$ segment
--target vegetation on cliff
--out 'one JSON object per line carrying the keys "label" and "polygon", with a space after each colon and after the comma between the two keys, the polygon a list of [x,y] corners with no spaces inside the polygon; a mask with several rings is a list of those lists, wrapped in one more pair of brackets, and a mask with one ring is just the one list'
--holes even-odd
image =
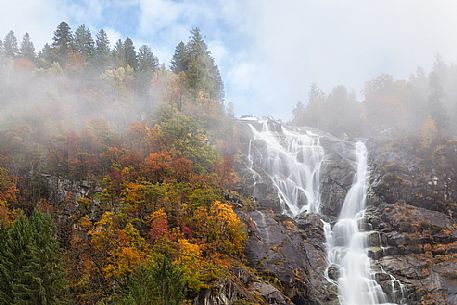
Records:
{"label": "vegetation on cliff", "polygon": [[231,166],[235,150],[229,139],[236,136],[232,116],[225,111],[223,86],[218,69],[198,29],[193,29],[188,43],[179,43],[170,69],[160,64],[149,46],[141,46],[137,52],[131,39],[119,40],[111,51],[106,33],[101,29],[95,39],[83,24],[73,34],[68,23],[62,22],[55,31],[52,43],[46,45],[37,55],[28,33],[19,48],[13,32],[8,34],[2,44],[0,60],[0,88],[3,110],[0,116],[0,212],[2,248],[0,254],[0,304],[179,304],[194,297],[202,290],[225,278],[230,277],[232,263],[241,264],[247,232],[225,197],[238,179]]}

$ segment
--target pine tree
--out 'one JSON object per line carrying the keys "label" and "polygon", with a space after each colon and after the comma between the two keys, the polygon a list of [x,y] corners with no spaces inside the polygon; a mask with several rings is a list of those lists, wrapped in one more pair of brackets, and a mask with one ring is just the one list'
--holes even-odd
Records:
{"label": "pine tree", "polygon": [[43,49],[39,52],[38,57],[41,60],[48,64],[52,63],[53,59],[53,55],[52,50],[49,44],[47,42],[43,47]]}
{"label": "pine tree", "polygon": [[155,265],[150,267],[140,267],[132,276],[128,284],[126,296],[122,302],[122,304],[141,305],[147,305],[151,304],[162,305],[181,305],[184,299],[186,283],[183,278],[183,274],[179,267],[174,266],[168,258],[164,258]]}
{"label": "pine tree", "polygon": [[87,60],[93,57],[95,52],[94,42],[90,31],[84,24],[78,27],[75,32],[75,36],[74,43],[75,51],[82,55],[83,57]]}
{"label": "pine tree", "polygon": [[[186,74],[189,86],[195,95],[202,91],[207,93],[209,97],[214,99],[219,102],[222,102],[224,95],[223,83],[217,66],[214,61],[203,38],[199,29],[195,28],[191,30],[190,39],[185,48],[188,55],[188,61],[184,61],[185,67],[179,65],[180,61],[178,56],[172,63],[172,69],[175,62],[179,64],[176,65],[178,71],[182,68],[186,68],[183,70]],[[182,46],[178,48],[182,51]]]}
{"label": "pine tree", "polygon": [[70,26],[65,22],[61,22],[58,26],[54,34],[52,45],[52,47],[55,51],[58,57],[58,61],[62,64],[65,64],[68,54],[73,50],[74,46],[73,34],[72,34]]}
{"label": "pine tree", "polygon": [[55,238],[55,228],[49,216],[35,211],[29,220],[23,215],[8,228],[0,230],[0,239],[2,243],[0,250],[0,304],[19,304],[30,305],[35,304],[44,305],[65,304],[65,287],[64,272],[60,260],[59,246]]}
{"label": "pine tree", "polygon": [[173,72],[178,73],[182,72],[187,70],[189,61],[189,55],[186,47],[184,43],[181,41],[177,46],[171,62],[171,66],[170,67]]}
{"label": "pine tree", "polygon": [[23,40],[21,44],[20,52],[21,56],[30,60],[33,61],[36,59],[36,54],[33,42],[31,41],[30,36],[28,33],[26,33],[23,38]]}
{"label": "pine tree", "polygon": [[115,44],[113,52],[113,56],[118,66],[124,66],[126,61],[125,58],[125,52],[124,45],[121,40],[122,39],[118,39]]}
{"label": "pine tree", "polygon": [[107,35],[105,31],[102,29],[97,33],[96,37],[95,48],[95,59],[96,65],[100,68],[105,68],[109,62],[110,52],[109,40]]}
{"label": "pine tree", "polygon": [[438,130],[441,131],[447,127],[449,122],[449,118],[447,114],[442,101],[445,95],[442,86],[442,80],[445,68],[446,68],[445,64],[439,55],[437,55],[434,66],[429,78],[430,92],[428,103],[428,112],[435,123]]}
{"label": "pine tree", "polygon": [[124,42],[125,61],[125,65],[128,65],[136,71],[138,68],[138,60],[134,45],[133,46],[133,42],[128,36]]}
{"label": "pine tree", "polygon": [[138,71],[144,73],[149,72],[153,72],[157,70],[159,65],[158,59],[154,55],[150,47],[145,45],[144,45],[139,48],[138,57]]}
{"label": "pine tree", "polygon": [[11,31],[5,36],[3,44],[4,54],[7,57],[15,57],[17,56],[19,52],[16,38],[13,31]]}

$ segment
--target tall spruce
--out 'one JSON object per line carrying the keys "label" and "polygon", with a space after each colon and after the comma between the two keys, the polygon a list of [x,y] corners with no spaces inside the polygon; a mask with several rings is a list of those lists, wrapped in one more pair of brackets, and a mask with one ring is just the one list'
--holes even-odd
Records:
{"label": "tall spruce", "polygon": [[201,91],[207,93],[210,98],[214,99],[219,102],[223,102],[224,94],[223,84],[218,67],[215,63],[214,59],[211,55],[200,31],[198,28],[192,28],[189,42],[183,47],[183,43],[179,43],[176,49],[171,65],[172,70],[177,73],[182,71],[186,74],[189,87],[193,92],[194,96],[199,95]]}
{"label": "tall spruce", "polygon": [[187,69],[189,61],[189,55],[185,44],[181,41],[177,46],[171,62],[171,66],[170,67],[173,72],[178,73],[188,70]]}
{"label": "tall spruce", "polygon": [[143,73],[147,73],[156,71],[158,69],[159,63],[157,58],[153,53],[150,47],[145,45],[143,45],[139,48],[138,57],[138,71]]}
{"label": "tall spruce", "polygon": [[124,45],[121,39],[118,39],[115,44],[113,52],[113,56],[116,64],[118,66],[124,66],[125,64],[125,52]]}
{"label": "tall spruce", "polygon": [[90,30],[83,24],[77,28],[75,32],[74,45],[75,51],[82,55],[83,57],[86,61],[90,59],[94,56],[95,50],[94,41],[91,34]]}
{"label": "tall spruce", "polygon": [[124,42],[125,64],[124,62],[124,64],[129,66],[136,71],[138,68],[138,60],[137,56],[133,42],[128,36]]}
{"label": "tall spruce", "polygon": [[65,304],[65,282],[58,242],[55,238],[55,228],[49,216],[35,211],[29,220],[24,216],[19,217],[9,228],[1,228],[0,233],[0,240],[3,244],[0,248],[0,304],[49,305]]}
{"label": "tall spruce", "polygon": [[12,57],[10,58],[16,57],[19,53],[18,45],[17,43],[17,39],[13,31],[11,31],[5,36],[3,44],[4,55],[7,57]]}
{"label": "tall spruce", "polygon": [[36,59],[36,54],[34,45],[30,38],[30,36],[27,32],[23,37],[23,39],[21,45],[20,52],[21,56],[30,60],[33,61]]}
{"label": "tall spruce", "polygon": [[48,64],[52,63],[53,59],[53,55],[51,47],[47,42],[43,47],[43,49],[39,52],[38,56],[39,60],[43,62],[45,65]]}
{"label": "tall spruce", "polygon": [[74,48],[74,41],[70,26],[65,22],[61,22],[54,33],[52,45],[51,45],[57,56],[57,60],[62,64],[66,63],[68,55]]}
{"label": "tall spruce", "polygon": [[108,64],[110,57],[110,50],[109,41],[108,37],[106,33],[102,28],[97,34],[96,36],[95,49],[95,63],[98,67],[99,68],[105,68]]}
{"label": "tall spruce", "polygon": [[430,94],[428,100],[428,112],[433,120],[437,128],[440,132],[448,126],[449,122],[449,118],[445,108],[443,104],[443,99],[445,95],[442,85],[444,76],[445,64],[439,55],[438,55],[435,60],[432,72],[430,74],[429,78]]}

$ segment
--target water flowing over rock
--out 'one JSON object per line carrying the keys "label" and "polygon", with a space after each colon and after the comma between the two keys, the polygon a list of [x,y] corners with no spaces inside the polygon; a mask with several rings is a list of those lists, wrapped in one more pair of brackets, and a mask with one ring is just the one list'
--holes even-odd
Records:
{"label": "water flowing over rock", "polygon": [[328,250],[328,260],[331,266],[337,266],[338,272],[338,276],[332,276],[334,281],[338,284],[339,298],[342,305],[355,305],[362,304],[366,305],[387,304],[387,297],[382,288],[376,280],[375,273],[370,267],[371,263],[368,254],[368,249],[367,244],[369,232],[363,232],[363,222],[365,211],[369,179],[367,150],[365,144],[361,142],[356,142],[356,164],[357,170],[353,185],[347,194],[345,198],[341,212],[337,222],[331,227],[326,225],[326,230]]}
{"label": "water flowing over rock", "polygon": [[301,133],[269,123],[269,120],[264,120],[260,131],[255,128],[252,124],[249,124],[253,134],[253,139],[249,145],[249,153],[248,157],[251,164],[250,168],[256,176],[260,176],[253,168],[255,160],[252,154],[252,141],[261,141],[265,143],[265,149],[259,153],[260,155],[259,162],[261,167],[272,183],[277,191],[283,213],[292,216],[296,216],[304,211],[318,213],[320,205],[320,171],[324,156],[324,149],[319,143],[320,136],[309,131]]}

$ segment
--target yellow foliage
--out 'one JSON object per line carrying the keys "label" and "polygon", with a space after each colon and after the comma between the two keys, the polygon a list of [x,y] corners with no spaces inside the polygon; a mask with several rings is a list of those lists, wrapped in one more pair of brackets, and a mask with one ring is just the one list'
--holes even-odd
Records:
{"label": "yellow foliage", "polygon": [[185,239],[179,239],[178,244],[179,254],[174,263],[182,266],[184,275],[190,289],[196,292],[200,290],[204,285],[202,272],[205,268],[206,264],[203,258],[202,253],[202,249],[198,244],[194,244]]}
{"label": "yellow foliage", "polygon": [[421,146],[425,148],[429,148],[438,135],[438,131],[435,123],[433,119],[430,115],[428,115],[422,126],[420,131],[421,139]]}

